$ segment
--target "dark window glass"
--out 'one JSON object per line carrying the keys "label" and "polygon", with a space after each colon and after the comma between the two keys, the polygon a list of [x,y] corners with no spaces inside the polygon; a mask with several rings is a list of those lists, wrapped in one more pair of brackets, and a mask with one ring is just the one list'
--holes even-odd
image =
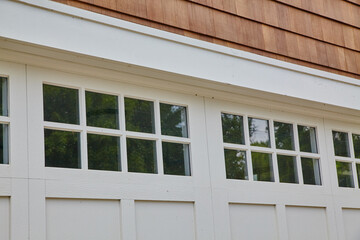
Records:
{"label": "dark window glass", "polygon": [[350,157],[349,145],[348,134],[344,132],[341,132],[333,131],[333,141],[335,153],[336,156]]}
{"label": "dark window glass", "polygon": [[243,117],[241,116],[230,114],[222,113],[221,116],[222,121],[223,141],[227,143],[244,144],[245,144],[244,136]]}
{"label": "dark window glass", "polygon": [[298,134],[300,147],[300,151],[303,152],[317,153],[318,152],[317,147],[316,133],[316,129],[314,127],[300,126],[299,124],[298,129]]}
{"label": "dark window glass", "polygon": [[274,122],[274,129],[275,135],[276,147],[277,149],[294,150],[294,142],[293,125],[291,124],[284,123],[278,122]]}
{"label": "dark window glass", "polygon": [[252,118],[248,118],[249,125],[249,129],[250,143],[253,146],[269,147],[271,146],[270,142],[269,127],[269,121],[267,120]]}
{"label": "dark window glass", "polygon": [[102,135],[92,134],[87,134],[88,154],[88,169],[102,170],[121,171],[120,152],[120,137]]}
{"label": "dark window glass", "polygon": [[358,183],[359,189],[360,187],[360,164],[356,164],[357,171]]}
{"label": "dark window glass", "polygon": [[0,140],[0,164],[8,164],[9,162],[9,157],[8,150],[9,152],[8,143],[8,125],[4,124],[0,124],[0,135],[1,133]]}
{"label": "dark window glass", "polygon": [[43,84],[43,92],[44,114],[44,120],[47,121],[58,122],[72,124],[79,124],[79,107],[78,90],[74,89],[55,86]]}
{"label": "dark window glass", "polygon": [[340,187],[346,187],[353,188],[354,186],[353,176],[351,163],[337,161],[336,164],[338,179],[339,188]]}
{"label": "dark window glass", "polygon": [[45,166],[48,167],[74,168],[81,168],[80,151],[80,133],[76,132],[72,132],[64,131],[57,130],[45,129]]}
{"label": "dark window glass", "polygon": [[318,159],[308,158],[302,157],[301,160],[302,169],[304,184],[315,185],[321,185],[321,178],[320,171],[319,160]]}
{"label": "dark window glass", "polygon": [[354,134],[352,135],[353,139],[353,143],[354,149],[355,158],[360,158],[360,135]]}
{"label": "dark window glass", "polygon": [[160,105],[161,125],[161,131],[162,135],[165,135],[181,137],[188,137],[186,107],[161,103]]}
{"label": "dark window glass", "polygon": [[126,126],[126,130],[131,131],[150,133],[155,133],[154,120],[154,106],[153,102],[149,101],[142,100],[129,98],[125,98],[125,110]]}
{"label": "dark window glass", "polygon": [[130,172],[153,173],[157,173],[156,150],[156,146],[155,141],[138,139],[127,138],[127,153],[128,171]]}
{"label": "dark window glass", "polygon": [[190,170],[189,151],[189,145],[185,144],[172,143],[166,142],[162,142],[163,159],[164,169],[164,174],[175,175],[179,175],[190,176],[191,174]]}
{"label": "dark window glass", "polygon": [[117,129],[119,128],[118,113],[118,97],[116,96],[86,91],[86,111],[87,125],[89,126],[106,128]]}
{"label": "dark window glass", "polygon": [[296,157],[293,156],[277,155],[277,159],[278,165],[279,174],[280,182],[287,183],[298,183],[297,168],[296,161]]}
{"label": "dark window glass", "polygon": [[227,179],[236,179],[247,180],[248,178],[247,167],[246,152],[244,151],[225,149],[224,152],[225,157],[226,175]]}
{"label": "dark window glass", "polygon": [[266,181],[273,182],[274,180],[273,167],[272,160],[272,156],[271,154],[255,152],[250,153],[252,157],[253,173],[254,181]]}
{"label": "dark window glass", "polygon": [[3,116],[8,116],[8,87],[7,78],[3,77],[0,77],[0,102],[1,100],[0,107],[0,114]]}

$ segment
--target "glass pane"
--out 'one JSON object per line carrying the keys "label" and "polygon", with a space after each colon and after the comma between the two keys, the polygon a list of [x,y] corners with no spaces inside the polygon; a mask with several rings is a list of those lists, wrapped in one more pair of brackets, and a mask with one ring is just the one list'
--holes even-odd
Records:
{"label": "glass pane", "polygon": [[353,188],[354,186],[353,176],[352,171],[352,167],[351,163],[342,162],[338,162],[337,160],[336,164],[338,179],[339,188],[340,187],[348,187]]}
{"label": "glass pane", "polygon": [[353,135],[353,144],[354,148],[355,158],[360,158],[360,135],[353,134],[352,137]]}
{"label": "glass pane", "polygon": [[117,129],[119,128],[118,113],[118,97],[116,96],[86,91],[86,111],[87,125],[90,126],[106,128]]}
{"label": "glass pane", "polygon": [[88,169],[102,170],[121,171],[120,150],[120,137],[102,135],[92,134],[87,134],[88,154]]}
{"label": "glass pane", "polygon": [[348,134],[344,132],[339,132],[333,131],[333,141],[335,153],[336,156],[339,156],[350,157],[349,144],[348,138]]}
{"label": "glass pane", "polygon": [[296,157],[293,156],[277,155],[277,159],[278,165],[279,174],[280,182],[287,183],[298,183],[298,177],[297,170]]}
{"label": "glass pane", "polygon": [[281,149],[291,150],[295,150],[294,146],[294,142],[293,125],[291,124],[284,123],[278,122],[274,122],[274,128],[276,144],[276,148]]}
{"label": "glass pane", "polygon": [[270,143],[269,126],[269,121],[267,120],[253,118],[249,118],[248,120],[249,124],[249,129],[250,143],[252,146],[271,147]]}
{"label": "glass pane", "polygon": [[252,152],[251,154],[252,158],[253,172],[254,181],[266,181],[273,182],[274,180],[273,168],[272,159],[272,155],[270,154],[264,153]]}
{"label": "glass pane", "polygon": [[1,133],[0,140],[0,164],[8,164],[9,162],[9,156],[8,139],[8,125],[4,124],[0,124],[0,135]]}
{"label": "glass pane", "polygon": [[127,153],[128,171],[130,172],[153,173],[157,173],[156,150],[156,146],[155,141],[138,139],[127,138]]}
{"label": "glass pane", "polygon": [[165,135],[181,137],[188,137],[186,107],[161,103],[160,105],[161,125],[161,131],[162,135]]}
{"label": "glass pane", "polygon": [[248,179],[247,166],[246,153],[245,151],[241,151],[226,149],[224,149],[225,161],[226,171],[226,175],[227,179],[239,179],[246,180]]}
{"label": "glass pane", "polygon": [[298,132],[300,148],[300,151],[304,152],[317,153],[317,145],[316,134],[316,130],[314,127],[300,126],[299,124],[298,128]]}
{"label": "glass pane", "polygon": [[166,142],[162,142],[163,159],[164,169],[164,174],[189,176],[191,175],[190,170],[189,149],[189,145],[185,144],[172,143]]}
{"label": "glass pane", "polygon": [[360,164],[356,164],[357,173],[358,181],[358,185],[360,189]]}
{"label": "glass pane", "polygon": [[320,171],[319,160],[318,159],[306,158],[302,157],[301,160],[302,169],[304,184],[317,185],[321,185],[321,178]]}
{"label": "glass pane", "polygon": [[125,98],[125,110],[126,126],[126,130],[131,131],[150,133],[155,133],[154,120],[154,106],[153,102],[149,101],[135,99],[129,98]]}
{"label": "glass pane", "polygon": [[223,141],[227,143],[244,144],[245,144],[244,136],[243,117],[241,116],[230,114],[222,113],[221,115],[222,121]]}
{"label": "glass pane", "polygon": [[8,87],[7,78],[3,77],[0,77],[0,102],[1,100],[0,107],[0,114],[3,116],[8,116]]}
{"label": "glass pane", "polygon": [[45,129],[45,166],[48,167],[74,168],[81,168],[80,151],[80,133],[76,132],[72,132],[64,131],[57,130]]}
{"label": "glass pane", "polygon": [[72,124],[79,124],[79,107],[78,90],[74,89],[67,88],[43,84],[43,92],[44,114],[44,120],[47,121],[58,122]]}

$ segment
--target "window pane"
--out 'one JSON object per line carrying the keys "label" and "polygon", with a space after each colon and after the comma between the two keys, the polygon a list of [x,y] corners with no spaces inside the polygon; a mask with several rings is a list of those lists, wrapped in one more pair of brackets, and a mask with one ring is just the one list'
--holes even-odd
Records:
{"label": "window pane", "polygon": [[92,134],[87,134],[88,154],[88,169],[102,170],[121,171],[120,150],[120,137]]}
{"label": "window pane", "polygon": [[339,156],[350,157],[349,144],[348,138],[348,134],[344,132],[339,132],[333,131],[333,141],[335,153],[336,156]]}
{"label": "window pane", "polygon": [[43,84],[43,92],[44,114],[44,120],[47,121],[58,122],[72,124],[79,124],[79,107],[78,90],[74,89],[67,88]]}
{"label": "window pane", "polygon": [[76,132],[61,131],[57,130],[45,129],[45,166],[48,167],[76,168],[81,168],[80,151],[80,133]]}
{"label": "window pane", "polygon": [[243,117],[241,116],[223,113],[221,115],[222,121],[223,141],[227,143],[244,144],[245,144],[244,136]]}
{"label": "window pane", "polygon": [[251,153],[252,159],[253,171],[254,181],[268,181],[273,182],[274,180],[273,169],[272,158],[271,154],[263,153],[253,152]]}
{"label": "window pane", "polygon": [[149,101],[135,99],[129,98],[125,98],[125,108],[126,126],[126,130],[131,131],[150,133],[155,133],[154,120],[154,106],[153,102]]}
{"label": "window pane", "polygon": [[4,124],[0,124],[0,135],[1,133],[0,140],[0,164],[8,164],[9,162],[9,157],[8,150],[9,152],[8,145],[8,125]]}
{"label": "window pane", "polygon": [[185,144],[172,143],[166,142],[162,142],[163,159],[164,169],[164,174],[175,175],[180,175],[189,176],[191,175],[190,171],[189,150],[189,145]]}
{"label": "window pane", "polygon": [[339,188],[340,187],[348,187],[353,188],[354,186],[353,176],[352,172],[352,168],[351,163],[342,162],[338,162],[337,160],[336,164],[338,179]]}
{"label": "window pane", "polygon": [[357,171],[358,183],[359,189],[360,187],[360,164],[356,164]]}
{"label": "window pane", "polygon": [[248,179],[247,166],[246,153],[245,151],[241,151],[226,149],[224,149],[225,161],[226,171],[226,175],[227,179],[239,179],[246,180]]}
{"label": "window pane", "polygon": [[321,185],[321,178],[320,171],[319,160],[318,159],[306,158],[302,157],[301,160],[302,169],[304,184],[317,185]]}
{"label": "window pane", "polygon": [[293,156],[277,155],[277,159],[278,165],[279,174],[280,182],[287,183],[298,183],[296,157]]}
{"label": "window pane", "polygon": [[153,173],[157,173],[156,150],[156,146],[155,141],[138,139],[127,138],[127,153],[128,171],[130,172]]}
{"label": "window pane", "polygon": [[118,97],[116,96],[86,91],[86,111],[87,125],[97,127],[117,129],[119,128],[118,113]]}
{"label": "window pane", "polygon": [[181,137],[188,137],[186,107],[161,103],[160,105],[161,123],[161,131],[162,135],[176,136]]}
{"label": "window pane", "polygon": [[276,148],[281,149],[292,150],[296,149],[294,148],[294,144],[293,125],[291,124],[283,123],[279,122],[274,122],[274,127],[276,144]]}
{"label": "window pane", "polygon": [[0,102],[1,100],[0,107],[0,114],[3,116],[8,116],[8,87],[7,78],[3,77],[0,77]]}
{"label": "window pane", "polygon": [[317,145],[316,134],[316,130],[314,127],[300,126],[299,124],[298,128],[298,132],[300,148],[300,151],[304,152],[317,153]]}
{"label": "window pane", "polygon": [[270,147],[270,141],[269,128],[269,124],[268,120],[258,119],[254,118],[250,118],[248,119],[249,125],[249,130],[250,142],[252,146]]}
{"label": "window pane", "polygon": [[353,134],[352,137],[353,135],[353,142],[354,148],[355,158],[360,158],[360,135]]}

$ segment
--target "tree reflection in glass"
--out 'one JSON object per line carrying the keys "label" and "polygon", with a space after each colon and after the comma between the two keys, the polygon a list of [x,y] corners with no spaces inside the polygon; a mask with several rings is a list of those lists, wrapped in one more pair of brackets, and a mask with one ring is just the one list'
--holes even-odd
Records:
{"label": "tree reflection in glass", "polygon": [[337,156],[350,157],[348,133],[342,132],[334,131],[332,132],[333,136],[333,142],[335,154]]}
{"label": "tree reflection in glass", "polygon": [[356,158],[360,159],[360,135],[354,134],[352,135],[353,139],[353,143],[354,149],[355,158]]}
{"label": "tree reflection in glass", "polygon": [[246,152],[244,151],[232,150],[228,149],[224,149],[225,161],[226,171],[226,175],[227,179],[235,179],[248,180],[247,163],[246,156]]}
{"label": "tree reflection in glass", "polygon": [[87,134],[88,154],[88,169],[101,170],[121,171],[120,152],[120,138],[115,136],[111,136],[92,134]]}
{"label": "tree reflection in glass", "polygon": [[301,163],[303,176],[304,184],[315,185],[321,185],[321,178],[320,171],[319,160],[317,159],[301,157]]}
{"label": "tree reflection in glass", "polygon": [[164,169],[164,174],[190,176],[191,174],[190,168],[189,145],[187,144],[183,144],[166,142],[162,142],[163,159]]}
{"label": "tree reflection in glass", "polygon": [[244,136],[243,117],[238,115],[229,114],[223,113],[221,113],[222,125],[223,137],[223,141],[226,143],[245,144]]}
{"label": "tree reflection in glass", "polygon": [[147,140],[127,138],[127,155],[128,171],[130,172],[153,173],[157,173],[156,150],[156,146],[155,141],[151,140]]}
{"label": "tree reflection in glass", "polygon": [[277,149],[294,150],[294,141],[293,126],[294,125],[285,123],[279,122],[274,122],[274,127],[275,137],[276,147]]}
{"label": "tree reflection in glass", "polygon": [[316,130],[314,127],[310,127],[298,125],[298,135],[300,147],[300,151],[302,152],[317,153],[317,147]]}
{"label": "tree reflection in glass", "polygon": [[85,96],[86,94],[86,116],[87,126],[99,127],[106,128],[117,129],[119,128],[118,113],[118,97],[111,95],[92,92],[86,91]]}
{"label": "tree reflection in glass", "polygon": [[9,163],[9,159],[8,136],[8,125],[6,124],[0,124],[0,160],[0,164],[7,164]]}
{"label": "tree reflection in glass", "polygon": [[358,181],[358,185],[360,189],[360,164],[356,164],[357,173]]}
{"label": "tree reflection in glass", "polygon": [[131,131],[149,133],[155,133],[154,116],[154,102],[130,98],[125,98],[125,114],[126,126],[126,130]]}
{"label": "tree reflection in glass", "polygon": [[338,180],[339,187],[346,187],[353,188],[354,186],[353,176],[352,169],[352,165],[351,163],[343,162],[336,161],[336,165]]}
{"label": "tree reflection in glass", "polygon": [[252,159],[253,171],[253,175],[254,181],[266,181],[273,182],[274,180],[273,167],[272,160],[272,156],[271,154],[256,152],[252,152],[251,155]]}
{"label": "tree reflection in glass", "polygon": [[161,128],[161,131],[162,135],[174,136],[181,137],[188,137],[186,107],[180,106],[161,103],[160,104]]}
{"label": "tree reflection in glass", "polygon": [[298,183],[297,168],[296,161],[296,157],[294,156],[277,155],[278,168],[279,172],[279,176],[280,182],[287,183]]}
{"label": "tree reflection in glass", "polygon": [[3,116],[8,116],[8,89],[7,84],[8,86],[7,78],[3,77],[0,77],[0,99],[1,103],[0,104],[0,115]]}
{"label": "tree reflection in glass", "polygon": [[269,121],[267,120],[252,118],[248,118],[249,127],[250,143],[253,146],[268,147],[272,146],[270,144],[269,125]]}

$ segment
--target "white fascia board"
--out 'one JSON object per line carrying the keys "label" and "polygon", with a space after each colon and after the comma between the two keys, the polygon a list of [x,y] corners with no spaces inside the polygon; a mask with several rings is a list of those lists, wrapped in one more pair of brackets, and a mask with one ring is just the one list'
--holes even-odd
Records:
{"label": "white fascia board", "polygon": [[279,61],[242,51],[221,46],[127,22],[46,0],[1,0],[0,5],[0,37],[6,38],[95,57],[193,77],[219,83],[252,89],[331,105],[360,110],[360,81],[355,79]]}

